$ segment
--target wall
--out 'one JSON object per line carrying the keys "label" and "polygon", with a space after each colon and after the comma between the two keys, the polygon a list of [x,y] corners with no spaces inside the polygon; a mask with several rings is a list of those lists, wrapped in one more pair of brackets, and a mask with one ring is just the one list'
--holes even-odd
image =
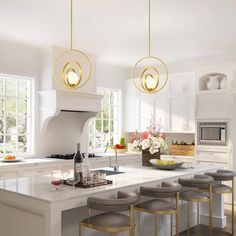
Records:
{"label": "wall", "polygon": [[[34,93],[36,98],[34,102],[35,106],[34,129],[35,134],[33,142],[35,147],[35,156],[42,157],[52,153],[73,153],[76,149],[76,143],[83,141],[86,139],[85,135],[81,136],[83,119],[85,119],[84,115],[73,113],[60,113],[58,117],[53,118],[48,125],[48,130],[46,134],[40,134],[38,103],[38,99],[37,92],[42,89],[50,89],[52,85],[51,68],[47,64],[47,60],[51,66],[52,60],[49,58],[52,53],[49,48],[41,50],[41,49],[25,45],[8,42],[4,42],[0,41],[0,73],[30,77],[34,78],[35,89]],[[96,85],[97,80],[97,86],[118,89],[122,91],[124,86],[123,80],[128,78],[130,73],[129,69],[101,63],[100,64],[99,59],[97,64],[93,66],[93,70],[94,74],[92,83]],[[93,61],[98,58],[92,56]]]}
{"label": "wall", "polygon": [[125,85],[124,80],[130,78],[130,74],[131,72],[130,68],[126,67],[122,67],[113,65],[105,64],[101,62],[98,59],[96,69],[96,74],[97,86],[101,87],[117,89],[121,90],[121,115],[120,119],[121,131],[121,135],[123,135],[124,131],[124,110],[125,106],[124,93]]}

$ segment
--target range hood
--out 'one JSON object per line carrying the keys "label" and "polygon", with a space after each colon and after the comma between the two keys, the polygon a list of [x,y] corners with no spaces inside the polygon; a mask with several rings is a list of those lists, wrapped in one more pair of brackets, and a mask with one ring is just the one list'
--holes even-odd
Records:
{"label": "range hood", "polygon": [[46,91],[39,91],[40,117],[40,129],[42,133],[46,132],[48,123],[53,117],[58,116],[60,112],[86,112],[89,119],[90,118],[95,117],[97,113],[101,111],[101,100],[103,96],[95,94],[81,93],[71,91],[55,90],[50,90]]}

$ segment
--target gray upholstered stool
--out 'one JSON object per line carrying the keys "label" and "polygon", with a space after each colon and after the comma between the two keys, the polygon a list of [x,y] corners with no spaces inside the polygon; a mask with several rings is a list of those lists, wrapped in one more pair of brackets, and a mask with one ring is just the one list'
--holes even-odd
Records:
{"label": "gray upholstered stool", "polygon": [[[178,220],[179,198],[179,192],[181,191],[181,187],[178,183],[170,182],[163,182],[160,187],[150,188],[152,187],[142,187],[140,188],[141,202],[137,205],[136,205],[134,209],[141,212],[144,212],[155,215],[155,235],[157,236],[157,215],[170,215],[171,217],[171,236],[172,234],[172,215],[176,215],[176,235],[178,235]],[[150,200],[144,202],[143,199],[144,196],[151,197],[154,199]],[[175,203],[171,203],[173,202],[167,199],[175,199]]]}
{"label": "gray upholstered stool", "polygon": [[[101,231],[115,234],[119,232],[128,231],[130,236],[134,236],[134,215],[133,206],[138,203],[139,199],[138,195],[134,193],[118,192],[118,197],[115,199],[104,199],[92,197],[88,198],[87,204],[89,211],[89,216],[85,219],[80,222],[80,236],[82,236],[83,227],[86,227]],[[103,211],[106,212],[98,215],[92,216],[92,209]],[[120,211],[129,211],[129,216],[120,213]]]}
{"label": "gray upholstered stool", "polygon": [[[226,170],[218,170],[217,172],[213,173],[209,172],[204,174],[213,177],[215,181],[213,184],[212,188],[212,192],[215,194],[219,194],[224,195],[222,194],[227,194],[231,193],[232,195],[232,231],[231,235],[234,235],[234,178],[236,175],[236,173],[232,171]],[[223,181],[232,181],[232,189],[230,186],[220,183],[218,183]]]}
{"label": "gray upholstered stool", "polygon": [[[180,193],[180,199],[188,202],[188,235],[190,235],[190,203],[192,202],[196,202],[197,204],[197,215],[198,233],[199,235],[199,204],[202,202],[209,202],[209,235],[211,236],[212,234],[212,186],[213,178],[209,176],[203,175],[195,175],[194,178],[190,179],[184,179],[180,178],[178,182],[184,187],[185,187],[189,188],[184,190]],[[198,189],[203,188],[208,190],[208,193],[205,193]]]}

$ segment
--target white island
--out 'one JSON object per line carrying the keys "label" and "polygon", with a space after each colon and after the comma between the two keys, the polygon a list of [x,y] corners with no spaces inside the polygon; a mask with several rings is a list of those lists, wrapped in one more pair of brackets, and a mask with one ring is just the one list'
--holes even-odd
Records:
{"label": "white island", "polygon": [[[40,176],[19,178],[0,181],[0,231],[2,236],[78,236],[79,221],[83,218],[87,216],[86,205],[87,198],[91,196],[104,197],[114,197],[119,190],[134,191],[138,193],[140,186],[156,186],[163,181],[170,180],[174,181],[183,176],[190,177],[196,174],[203,173],[207,171],[215,171],[220,166],[208,165],[192,165],[192,168],[180,169],[172,171],[164,171],[155,169],[151,167],[144,167],[140,166],[132,167],[120,167],[120,171],[125,172],[121,174],[108,176],[107,179],[113,180],[113,184],[104,186],[87,189],[78,188],[74,189],[69,186],[63,186],[57,191],[53,191],[50,182],[50,176]],[[214,196],[213,215],[213,223],[219,227],[225,227],[225,219],[223,211],[223,199],[219,196]],[[153,220],[151,215],[142,215],[141,225],[142,235],[147,235],[151,233],[152,229]],[[159,235],[165,235],[169,229],[169,217],[164,217],[159,219]],[[180,230],[186,229],[187,222],[185,204],[181,203],[180,222]],[[202,209],[201,216],[203,222],[206,222],[207,212],[206,204]],[[90,231],[87,235],[102,235],[94,231]],[[192,226],[197,222],[192,216]],[[138,236],[138,224],[136,224],[136,231]],[[195,209],[194,207],[191,214],[195,215]]]}

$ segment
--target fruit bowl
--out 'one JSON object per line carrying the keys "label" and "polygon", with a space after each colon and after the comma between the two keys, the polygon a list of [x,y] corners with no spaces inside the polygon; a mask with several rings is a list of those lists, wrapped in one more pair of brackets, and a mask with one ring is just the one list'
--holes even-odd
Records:
{"label": "fruit bowl", "polygon": [[182,166],[183,162],[179,162],[170,160],[164,160],[154,159],[150,159],[150,162],[155,168],[165,170],[173,170]]}

